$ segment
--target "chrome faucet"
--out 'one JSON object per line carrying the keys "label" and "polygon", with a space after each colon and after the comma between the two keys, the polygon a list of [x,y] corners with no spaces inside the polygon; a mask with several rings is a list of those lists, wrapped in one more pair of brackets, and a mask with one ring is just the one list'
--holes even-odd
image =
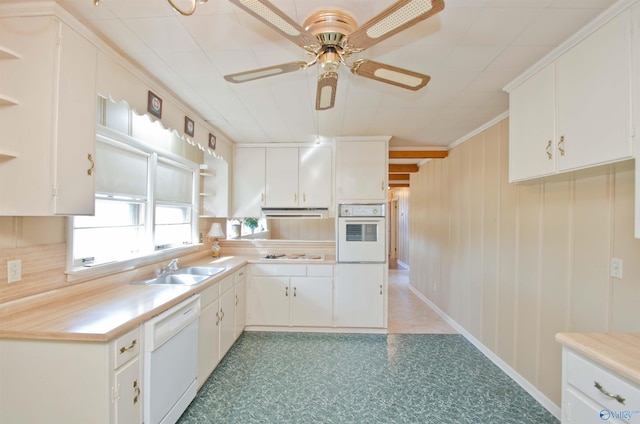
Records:
{"label": "chrome faucet", "polygon": [[173,272],[178,270],[178,268],[179,258],[173,258],[166,266],[161,269],[160,274],[161,275],[163,275],[169,272]]}

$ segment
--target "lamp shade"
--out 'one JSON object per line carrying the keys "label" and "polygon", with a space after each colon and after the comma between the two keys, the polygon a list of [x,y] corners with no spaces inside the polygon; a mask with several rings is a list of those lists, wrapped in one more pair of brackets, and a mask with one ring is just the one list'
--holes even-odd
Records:
{"label": "lamp shade", "polygon": [[213,223],[208,233],[208,237],[215,238],[224,238],[225,236],[220,223]]}

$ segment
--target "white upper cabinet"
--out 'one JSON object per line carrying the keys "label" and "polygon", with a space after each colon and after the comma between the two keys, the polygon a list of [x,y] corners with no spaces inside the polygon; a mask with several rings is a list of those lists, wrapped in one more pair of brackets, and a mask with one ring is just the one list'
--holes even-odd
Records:
{"label": "white upper cabinet", "polygon": [[289,148],[269,148],[266,152],[266,206],[271,207],[276,207],[297,206],[298,200],[298,149],[294,147]]}
{"label": "white upper cabinet", "polygon": [[320,207],[327,208],[331,206],[332,194],[332,153],[331,148],[323,147],[314,147],[306,148],[289,147],[285,148],[268,148],[266,154],[266,207]]}
{"label": "white upper cabinet", "polygon": [[232,216],[240,218],[247,217],[256,217],[260,216],[261,208],[264,204],[265,198],[265,148],[238,148],[235,150],[233,171],[233,212]]}
{"label": "white upper cabinet", "polygon": [[347,137],[336,139],[337,159],[337,192],[338,202],[357,201],[386,201],[387,195],[388,155],[388,143],[389,137]]}
{"label": "white upper cabinet", "polygon": [[0,38],[3,52],[0,56],[0,97],[14,99],[15,103],[0,102],[0,215],[30,216],[94,214],[94,189],[93,162],[95,158],[96,88],[96,72],[97,48],[65,24],[51,16],[0,19]]}
{"label": "white upper cabinet", "polygon": [[517,86],[507,89],[510,93],[510,181],[515,182],[632,158],[632,144],[634,133],[632,122],[632,79],[631,12],[626,10],[613,18]]}

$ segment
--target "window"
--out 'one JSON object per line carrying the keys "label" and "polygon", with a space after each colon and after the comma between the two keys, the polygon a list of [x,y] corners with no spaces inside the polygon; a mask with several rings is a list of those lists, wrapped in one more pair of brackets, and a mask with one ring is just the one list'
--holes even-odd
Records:
{"label": "window", "polygon": [[72,268],[88,267],[151,255],[155,252],[195,244],[197,230],[197,219],[198,165],[170,153],[164,152],[141,141],[102,127],[97,137],[96,152],[96,216],[72,218]]}

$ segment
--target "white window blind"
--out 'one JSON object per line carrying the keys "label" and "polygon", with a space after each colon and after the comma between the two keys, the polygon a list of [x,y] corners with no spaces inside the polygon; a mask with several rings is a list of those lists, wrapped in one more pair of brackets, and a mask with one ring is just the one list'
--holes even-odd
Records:
{"label": "white window blind", "polygon": [[177,165],[159,159],[157,164],[155,189],[156,201],[164,203],[193,204],[193,170],[189,170]]}
{"label": "white window blind", "polygon": [[121,196],[130,198],[147,199],[147,184],[149,160],[149,155],[145,153],[128,147],[116,145],[98,140],[96,144],[96,193],[111,196]]}

